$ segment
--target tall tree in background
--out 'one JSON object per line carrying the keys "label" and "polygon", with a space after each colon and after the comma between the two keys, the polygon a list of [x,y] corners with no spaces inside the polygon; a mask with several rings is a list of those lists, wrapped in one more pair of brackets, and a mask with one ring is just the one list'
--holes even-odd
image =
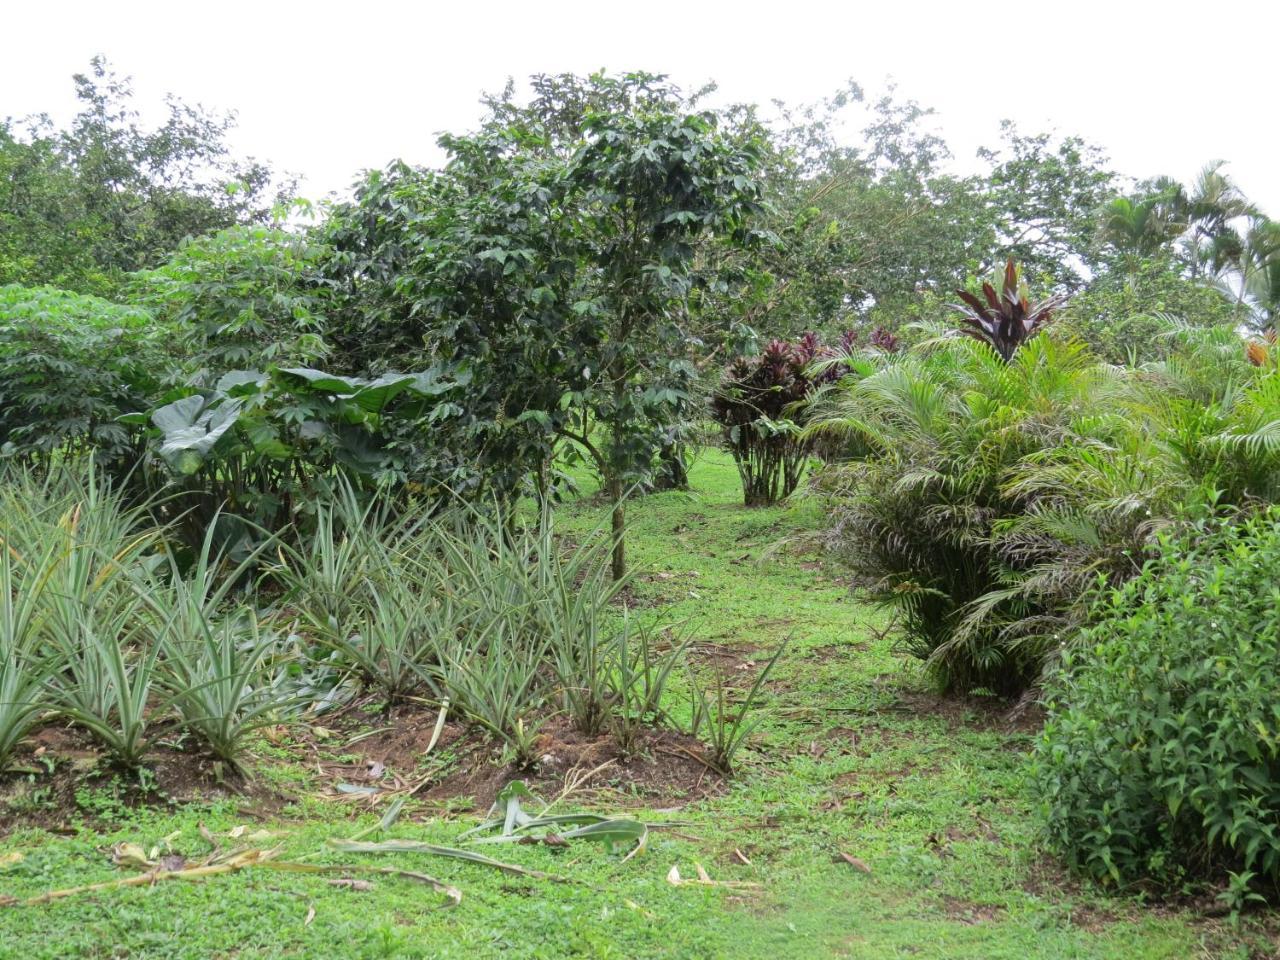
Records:
{"label": "tall tree in background", "polygon": [[984,186],[990,219],[998,233],[994,257],[1000,261],[1010,257],[1021,263],[1028,274],[1051,277],[1062,289],[1077,290],[1086,282],[1091,272],[1091,251],[1096,249],[1097,210],[1114,196],[1115,175],[1107,168],[1107,159],[1100,149],[1074,136],[1057,138],[1047,133],[1024,135],[1011,120],[1001,123],[1001,146],[981,149],[978,156],[992,165]]}
{"label": "tall tree in background", "polygon": [[0,120],[0,283],[51,284],[82,292],[111,293],[128,273],[156,265],[184,239],[238,224],[265,221],[280,190],[266,164],[233,157],[226,139],[234,124],[234,114],[217,115],[166,97],[167,118],[152,130],[142,126],[130,81],[115,74],[101,57],[93,58],[89,73],[74,76],[80,111],[65,130],[56,130],[48,116]]}
{"label": "tall tree in background", "polygon": [[1151,184],[1147,191],[1132,197],[1117,197],[1103,205],[1098,240],[1115,251],[1125,272],[1133,273],[1143,261],[1161,254],[1184,232],[1185,226],[1180,205],[1182,190],[1180,185],[1163,177]]}
{"label": "tall tree in background", "polygon": [[1216,161],[1203,167],[1187,191],[1178,199],[1188,230],[1183,242],[1192,277],[1211,278],[1238,261],[1244,250],[1244,242],[1235,224],[1245,218],[1258,218],[1259,212],[1224,171],[1225,162]]}

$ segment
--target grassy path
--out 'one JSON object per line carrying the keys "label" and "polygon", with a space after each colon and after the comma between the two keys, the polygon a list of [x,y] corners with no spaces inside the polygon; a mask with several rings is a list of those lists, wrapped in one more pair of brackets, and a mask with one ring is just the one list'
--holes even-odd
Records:
{"label": "grassy path", "polygon": [[[739,506],[736,473],[723,456],[707,453],[693,471],[694,493],[660,493],[632,507],[632,561],[646,573],[635,588],[637,607],[646,616],[691,620],[701,655],[746,678],[776,642],[792,639],[769,692],[773,710],[727,792],[639,817],[687,820],[679,834],[656,832],[645,855],[624,863],[585,843],[562,852],[542,847],[503,847],[501,856],[580,881],[562,886],[409,853],[377,862],[438,875],[463,889],[462,905],[445,911],[429,888],[403,879],[376,877],[371,891],[329,885],[324,877],[250,870],[197,883],[167,883],[0,911],[0,958],[439,958],[516,957],[827,958],[1137,958],[1248,957],[1262,935],[1076,889],[1038,849],[1032,807],[1020,784],[1030,733],[1010,728],[982,706],[940,702],[929,694],[914,667],[894,654],[880,614],[850,599],[835,570],[826,569],[794,538],[821,525],[813,504],[748,512]],[[120,876],[102,852],[114,842],[162,843],[198,857],[207,848],[198,826],[222,836],[244,821],[234,800],[198,808],[130,810],[103,790],[87,791],[80,804],[110,828],[65,837],[27,829],[0,839],[0,893],[21,896]],[[299,789],[299,800],[268,828],[288,859],[320,850],[325,840],[369,825]],[[470,821],[410,818],[395,826],[395,835],[449,843]],[[665,880],[672,865],[694,877],[697,863],[716,879],[759,884],[751,888],[674,887]],[[563,525],[570,534],[589,531],[600,515],[586,500],[570,509]],[[300,773],[268,768],[263,774],[285,783]],[[343,856],[324,851],[313,862],[343,863]]]}

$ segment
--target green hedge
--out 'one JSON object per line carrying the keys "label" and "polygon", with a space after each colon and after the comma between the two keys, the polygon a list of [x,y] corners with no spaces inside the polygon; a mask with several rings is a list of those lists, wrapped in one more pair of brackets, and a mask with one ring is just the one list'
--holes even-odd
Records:
{"label": "green hedge", "polygon": [[1080,642],[1064,653],[1063,665],[1048,687],[1048,720],[1038,747],[1035,774],[1039,794],[1046,800],[1050,838],[1075,866],[1104,881],[1122,885],[1141,880],[1171,890],[1227,881],[1226,897],[1235,905],[1275,886],[1280,877],[1280,577],[1280,511],[1274,510],[1243,522],[1203,522],[1173,538],[1165,538],[1137,578],[1098,597]]}

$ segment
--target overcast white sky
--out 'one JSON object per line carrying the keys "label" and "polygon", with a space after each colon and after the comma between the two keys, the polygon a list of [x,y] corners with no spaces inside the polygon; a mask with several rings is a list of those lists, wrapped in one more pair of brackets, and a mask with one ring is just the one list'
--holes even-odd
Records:
{"label": "overcast white sky", "polygon": [[727,100],[809,102],[829,94],[850,77],[875,90],[891,75],[902,93],[938,109],[940,129],[965,167],[978,144],[995,142],[999,119],[1012,117],[1027,131],[1049,127],[1082,135],[1106,147],[1119,171],[1139,177],[1167,173],[1188,180],[1206,160],[1223,158],[1248,195],[1280,216],[1280,129],[1275,120],[1279,2],[1196,2],[925,2],[921,0],[744,2],[579,2],[568,0],[419,3],[364,2],[62,2],[7,4],[0,25],[0,116],[46,111],[64,119],[74,103],[70,78],[100,51],[133,80],[144,104],[170,91],[184,99],[239,112],[236,148],[303,175],[311,197],[347,187],[356,171],[399,156],[414,162],[436,163],[435,133],[471,128],[479,117],[478,94],[535,72],[647,69],[667,73],[688,89],[714,78]]}

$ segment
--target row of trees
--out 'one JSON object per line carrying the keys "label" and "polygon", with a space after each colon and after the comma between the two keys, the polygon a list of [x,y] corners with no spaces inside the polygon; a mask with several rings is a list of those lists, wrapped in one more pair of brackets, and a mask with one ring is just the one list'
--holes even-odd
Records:
{"label": "row of trees", "polygon": [[[627,492],[660,476],[680,482],[683,438],[719,387],[718,366],[761,353],[769,339],[874,328],[890,339],[943,318],[950,292],[1014,255],[1037,285],[1076,295],[1059,320],[1115,362],[1162,350],[1159,338],[1132,335],[1154,317],[1170,313],[1201,325],[1269,322],[1272,308],[1260,293],[1280,258],[1267,243],[1275,230],[1216,167],[1188,189],[1164,181],[1126,186],[1095,148],[1075,138],[1029,135],[1006,123],[981,175],[956,177],[926,109],[890,94],[871,102],[855,84],[823,103],[765,123],[755,106],[706,109],[707,89],[688,94],[650,74],[535,77],[524,100],[511,87],[489,98],[477,131],[441,138],[449,159],[439,170],[396,163],[361,176],[351,199],[329,205],[317,221],[308,205],[282,205],[269,167],[232,157],[224,140],[231,121],[173,101],[165,124],[144,130],[132,108],[130,86],[99,61],[76,80],[84,110],[65,131],[42,119],[0,125],[0,282],[8,282],[0,337],[0,443],[19,456],[108,441],[119,463],[134,463],[150,443],[154,462],[178,463],[153,416],[146,436],[126,431],[129,422],[198,394],[201,458],[235,449],[269,461],[323,448],[322,463],[357,464],[362,474],[439,484],[474,498],[556,492],[566,460],[589,463],[609,495],[620,535]],[[150,332],[144,364],[121,351],[119,313]],[[836,135],[853,109],[869,118],[853,144]],[[245,413],[212,438],[213,411],[224,403]],[[324,397],[363,397],[331,424],[334,402],[313,400],[317,383]],[[107,354],[79,340],[79,330],[115,345]],[[278,491],[256,490],[239,502],[268,502]],[[307,475],[285,464],[272,478]],[[614,572],[626,566],[619,534]]]}

